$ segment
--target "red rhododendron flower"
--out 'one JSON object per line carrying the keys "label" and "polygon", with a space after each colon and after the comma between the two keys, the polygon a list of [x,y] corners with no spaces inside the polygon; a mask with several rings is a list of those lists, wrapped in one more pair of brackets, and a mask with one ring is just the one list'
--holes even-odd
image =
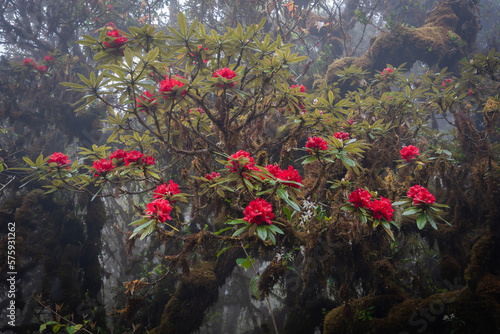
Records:
{"label": "red rhododendron flower", "polygon": [[125,160],[128,156],[128,152],[121,149],[119,149],[114,152],[110,154],[110,160],[116,159],[115,163],[117,164],[119,163],[122,158],[124,162]]}
{"label": "red rhododendron flower", "polygon": [[254,170],[256,169],[255,164],[253,157],[250,157],[249,153],[245,151],[241,150],[236,153],[232,155],[230,159],[227,160],[231,162],[231,166],[227,166],[227,167],[231,172],[236,173],[240,171],[240,163],[238,160],[240,157],[249,158],[249,161],[241,168],[244,170]]}
{"label": "red rhododendron flower", "polygon": [[381,75],[385,76],[384,77],[385,80],[387,76],[393,73],[393,70],[390,68],[386,68],[382,71]]}
{"label": "red rhododendron flower", "polygon": [[[221,77],[226,79],[229,80],[233,79],[236,75],[236,74],[234,71],[227,67],[215,71],[213,74],[213,77]],[[235,82],[226,84],[230,87],[234,87],[237,83],[236,80]]]}
{"label": "red rhododendron flower", "polygon": [[94,161],[93,163],[93,167],[96,171],[95,172],[94,177],[96,177],[109,171],[113,170],[115,167],[112,163],[112,161],[107,159],[101,159],[98,161]]}
{"label": "red rhododendron flower", "polygon": [[157,219],[161,222],[165,222],[167,219],[171,221],[170,213],[172,210],[172,208],[168,200],[164,199],[155,199],[155,200],[147,204],[147,208],[146,213],[150,218]]}
{"label": "red rhododendron flower", "polygon": [[44,57],[44,61],[48,63],[54,63],[56,59],[52,56],[51,55],[47,55]]}
{"label": "red rhododendron flower", "polygon": [[[178,75],[174,77],[169,79],[168,77],[160,82],[160,91],[164,97],[168,98],[169,97],[175,97],[175,90],[176,85],[178,89],[185,85],[184,83],[180,81],[175,79],[175,77],[181,78],[183,79],[185,78]],[[185,95],[187,91],[183,90],[181,94],[183,96]]]}
{"label": "red rhododendron flower", "polygon": [[448,84],[452,83],[452,79],[445,79],[442,83],[442,87],[440,88],[445,89],[448,85]]}
{"label": "red rhododendron flower", "polygon": [[[284,169],[278,177],[280,179],[284,181],[291,181],[299,183],[303,182],[302,181],[302,179],[297,170],[295,170],[293,166],[289,166],[288,169]],[[296,184],[291,183],[283,182],[283,184],[296,188],[300,188],[300,186]]]}
{"label": "red rhododendron flower", "polygon": [[340,132],[336,132],[335,134],[334,132],[334,137],[340,140],[349,140],[349,133]]}
{"label": "red rhododendron flower", "polygon": [[[180,193],[180,191],[177,184],[171,180],[170,180],[168,185],[165,183],[161,185],[157,186],[156,190],[153,193],[153,198],[157,199],[166,197],[169,198],[172,196]],[[176,201],[172,201],[173,204]]]}
{"label": "red rhododendron flower", "polygon": [[410,145],[402,148],[401,152],[400,150],[401,158],[406,160],[408,162],[417,155],[419,155],[419,148],[412,145]]}
{"label": "red rhododendron flower", "polygon": [[138,109],[143,111],[144,113],[146,108],[147,110],[147,106],[142,103],[147,103],[151,105],[151,104],[156,105],[159,103],[154,101],[156,101],[153,94],[148,91],[143,92],[137,99],[136,97],[137,107]]}
{"label": "red rhododendron flower", "polygon": [[[64,153],[58,152],[54,152],[56,153],[52,154],[48,161],[49,165],[51,163],[57,163],[57,164],[59,167],[65,165],[70,164],[70,161],[67,155],[62,154]],[[69,169],[69,166],[66,168]]]}
{"label": "red rhododendron flower", "polygon": [[148,157],[144,157],[141,159],[141,163],[145,165],[154,165],[155,163],[155,159],[151,156],[146,156]]}
{"label": "red rhododendron flower", "polygon": [[37,67],[37,71],[43,74],[47,73],[47,67],[43,65]]}
{"label": "red rhododendron flower", "polygon": [[[302,181],[302,179],[297,170],[295,170],[293,166],[289,166],[288,169],[281,170],[281,168],[277,165],[269,165],[265,168],[276,178],[285,181],[291,181],[299,183],[303,182]],[[285,182],[282,183],[284,184],[293,187],[297,188],[301,187],[299,185]]]}
{"label": "red rhododendron flower", "polygon": [[23,66],[28,66],[36,64],[33,59],[29,58],[27,58],[23,60]]}
{"label": "red rhododendron flower", "polygon": [[300,86],[298,85],[291,85],[290,88],[291,89],[298,87],[299,87],[299,92],[304,93],[305,93],[306,89],[304,85],[301,84]]}
{"label": "red rhododendron flower", "polygon": [[206,174],[205,178],[209,180],[210,181],[211,181],[219,177],[220,177],[220,173],[214,172],[210,173],[212,174]]}
{"label": "red rhododendron flower", "polygon": [[259,199],[252,200],[249,204],[244,211],[244,216],[246,216],[242,219],[251,224],[255,224],[260,225],[265,222],[271,225],[272,223],[271,219],[274,219],[274,215],[272,211],[272,205],[265,200],[258,198]]}
{"label": "red rhododendron flower", "polygon": [[140,152],[135,150],[133,150],[129,152],[126,158],[124,158],[124,159],[126,166],[130,166],[128,165],[132,162],[140,162],[141,158],[145,155]]}
{"label": "red rhododendron flower", "polygon": [[[119,34],[118,30],[114,29],[115,30],[109,31],[107,32],[107,36],[111,37],[114,39],[110,42],[104,41],[104,45],[109,49],[114,48],[114,49],[118,49],[124,45],[128,41],[127,37],[123,36]],[[117,51],[123,55],[123,50],[119,50]]]}
{"label": "red rhododendron flower", "polygon": [[350,118],[349,120],[348,118],[348,123],[349,125],[353,125],[354,121],[354,120]]}
{"label": "red rhododendron flower", "polygon": [[413,206],[417,206],[421,204],[431,204],[435,203],[435,197],[426,188],[419,185],[416,185],[412,187],[408,190],[407,197],[413,199]]}
{"label": "red rhododendron flower", "polygon": [[273,165],[269,164],[266,168],[274,177],[279,178],[280,178],[282,171],[280,167],[278,165],[274,164]]}
{"label": "red rhododendron flower", "polygon": [[357,208],[361,207],[362,208],[370,208],[371,202],[370,204],[371,195],[367,190],[360,188],[358,188],[349,195],[348,200],[350,202]]}
{"label": "red rhododendron flower", "polygon": [[328,145],[326,141],[320,137],[318,137],[314,136],[313,138],[309,137],[308,141],[306,144],[307,151],[311,154],[312,154],[312,151],[325,150],[329,149],[328,148]]}
{"label": "red rhododendron flower", "polygon": [[473,92],[470,88],[468,91],[468,96],[472,96],[473,94]]}
{"label": "red rhododendron flower", "polygon": [[386,218],[389,221],[391,221],[393,214],[394,210],[392,207],[390,200],[381,196],[381,200],[375,200],[370,204],[370,208],[373,212],[373,218],[376,219]]}

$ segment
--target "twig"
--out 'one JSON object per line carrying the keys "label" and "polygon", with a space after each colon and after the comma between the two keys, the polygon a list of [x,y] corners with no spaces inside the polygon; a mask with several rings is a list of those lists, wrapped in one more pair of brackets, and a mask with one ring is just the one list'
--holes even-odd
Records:
{"label": "twig", "polygon": [[[34,299],[43,307],[48,310],[55,315],[60,318],[63,319],[69,323],[74,326],[78,325],[68,319],[65,318],[52,309],[51,307],[44,304],[35,296],[34,295]],[[83,327],[79,329],[82,330],[90,334],[92,334],[93,333],[89,331]]]}

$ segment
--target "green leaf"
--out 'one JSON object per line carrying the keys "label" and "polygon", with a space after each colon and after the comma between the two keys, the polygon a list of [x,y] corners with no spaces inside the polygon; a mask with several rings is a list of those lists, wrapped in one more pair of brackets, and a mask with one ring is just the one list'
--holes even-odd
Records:
{"label": "green leaf", "polygon": [[392,203],[392,206],[397,206],[405,204],[406,204],[410,203],[406,200],[402,200],[404,201],[399,201]]}
{"label": "green leaf", "polygon": [[359,217],[363,224],[364,222],[365,224],[367,223],[367,219],[366,214],[365,216],[362,212],[358,212]]}
{"label": "green leaf", "polygon": [[251,190],[255,189],[254,188],[253,184],[247,179],[245,178],[243,178],[243,180],[247,187]]}
{"label": "green leaf", "polygon": [[312,162],[316,160],[318,158],[314,155],[312,155],[306,159],[303,162],[302,160],[302,164],[307,164]]}
{"label": "green leaf", "polygon": [[248,229],[250,225],[247,225],[239,229],[233,233],[232,237],[236,237],[244,232]]}
{"label": "green leaf", "polygon": [[280,229],[280,228],[275,225],[269,225],[265,227],[267,228],[267,229],[274,233],[283,234],[285,233]]}
{"label": "green leaf", "polygon": [[356,166],[356,162],[346,156],[341,154],[339,154],[338,157],[340,157],[340,158],[345,165],[352,167]]}
{"label": "green leaf", "polygon": [[229,246],[228,247],[224,247],[222,250],[217,253],[217,258],[221,257],[219,256],[221,255],[227,250],[232,247]]}
{"label": "green leaf", "polygon": [[260,276],[254,276],[250,281],[249,286],[252,294],[256,299],[260,299],[260,292],[258,288],[258,284]]}
{"label": "green leaf", "polygon": [[246,222],[242,219],[234,219],[234,220],[226,222],[226,224],[232,225],[241,224],[239,223],[243,223]]}
{"label": "green leaf", "polygon": [[183,13],[179,11],[178,16],[178,23],[180,31],[183,36],[183,37],[187,38],[187,25],[185,17]]}
{"label": "green leaf", "polygon": [[276,240],[274,234],[269,232],[268,235],[269,240],[271,241],[274,246],[276,244]]}
{"label": "green leaf", "polygon": [[222,229],[214,233],[214,235],[218,235],[228,230],[233,229],[233,227],[229,227]]}
{"label": "green leaf", "polygon": [[437,227],[435,222],[431,215],[428,213],[426,213],[427,219],[427,221],[428,219],[430,224],[436,231],[437,229]]}
{"label": "green leaf", "polygon": [[402,213],[403,217],[404,216],[415,214],[420,212],[420,209],[418,208],[412,207],[410,208],[409,208]]}
{"label": "green leaf", "polygon": [[288,201],[288,192],[285,190],[281,188],[278,188],[280,189],[276,189],[278,190],[276,191],[279,197],[286,201],[287,199]]}
{"label": "green leaf", "polygon": [[260,238],[264,241],[267,239],[268,232],[266,228],[267,227],[261,226],[257,226],[257,233]]}
{"label": "green leaf", "polygon": [[342,207],[341,206],[341,210],[351,212],[355,210],[355,207],[351,205],[347,205]]}
{"label": "green leaf", "polygon": [[245,269],[249,269],[254,261],[252,258],[252,261],[251,261],[246,258],[237,258],[236,261],[237,265],[244,267]]}
{"label": "green leaf", "polygon": [[30,159],[26,157],[23,157],[23,160],[29,165],[33,167],[35,167],[35,163]]}
{"label": "green leaf", "polygon": [[132,51],[128,48],[126,48],[124,53],[124,57],[128,67],[131,69],[132,69],[133,65],[133,56]]}
{"label": "green leaf", "polygon": [[291,221],[291,213],[289,209],[287,207],[283,207],[283,211],[287,217],[287,220],[290,221]]}
{"label": "green leaf", "polygon": [[420,230],[424,228],[426,224],[427,220],[426,215],[423,211],[417,218],[417,226]]}

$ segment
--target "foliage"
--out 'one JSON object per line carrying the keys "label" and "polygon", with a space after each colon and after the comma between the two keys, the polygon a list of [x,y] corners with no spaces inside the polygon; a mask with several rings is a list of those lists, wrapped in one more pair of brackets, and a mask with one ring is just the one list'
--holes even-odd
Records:
{"label": "foliage", "polygon": [[[353,65],[337,72],[338,82],[307,93],[291,86],[299,86],[293,71],[307,58],[293,52],[294,46],[279,35],[264,33],[266,21],[244,27],[239,24],[221,34],[194,19],[191,24],[181,12],[177,17],[178,27],[162,31],[150,24],[116,31],[128,41],[116,48],[108,47],[117,38],[107,33],[115,30],[108,26],[83,36],[79,43],[97,64],[90,74],[76,73],[81,83],[68,79],[63,85],[74,94],[76,112],[84,113],[98,109],[104,116],[106,143],[79,148],[77,155],[67,152],[73,162],[59,166],[40,153],[37,158],[23,157],[27,166],[9,170],[32,172],[23,183],[43,181],[47,193],[57,193],[61,190],[87,194],[92,201],[102,198],[125,198],[137,217],[127,234],[129,246],[137,239],[165,243],[175,240],[183,251],[165,258],[187,274],[195,266],[211,261],[222,265],[231,248],[243,248],[246,257],[235,257],[233,263],[255,271],[249,286],[255,298],[262,298],[261,277],[254,266],[256,256],[275,256],[279,252],[290,255],[295,249],[304,249],[304,262],[317,249],[338,236],[340,244],[352,246],[361,240],[378,240],[381,249],[372,252],[381,257],[390,240],[404,240],[408,231],[431,234],[426,222],[435,230],[450,231],[445,218],[455,225],[453,210],[446,210],[454,203],[418,205],[407,199],[407,189],[416,184],[431,188],[440,201],[448,201],[443,190],[456,189],[447,182],[466,163],[483,154],[492,166],[477,179],[494,176],[499,157],[465,144],[473,137],[474,143],[492,143],[498,152],[498,97],[495,92],[499,79],[499,56],[494,51],[463,62],[463,73],[431,72],[406,75],[404,65],[374,74]],[[348,194],[356,188],[371,189],[372,196],[395,207],[394,219],[376,218],[374,208],[349,205]],[[165,180],[175,180],[182,191],[166,198],[172,210],[167,223],[147,205],[156,197],[155,187],[166,184]],[[259,198],[272,206],[272,223],[256,224],[244,219],[246,207]],[[302,176],[302,183],[273,174],[270,162],[285,168],[290,166]],[[119,149],[155,158],[151,164],[145,160],[126,161],[111,157]],[[408,161],[399,159],[400,147],[412,144],[420,148],[420,157]],[[445,134],[432,126],[436,116],[451,124],[452,130]],[[313,137],[324,138],[326,148],[311,149],[306,143]],[[211,216],[202,232],[191,231],[196,219]],[[465,128],[461,118],[463,113],[476,118],[477,127]],[[370,16],[358,10],[354,16],[365,25],[372,24]],[[372,308],[357,314],[362,321],[372,320]],[[389,28],[403,31],[407,28],[390,21]],[[18,65],[25,75],[43,77]],[[278,260],[286,270],[294,270],[293,264]],[[234,76],[214,75],[220,70],[234,72]],[[97,162],[108,161],[107,168],[99,170]],[[283,273],[273,276],[271,288]],[[348,85],[352,89],[344,94],[340,88]],[[235,156],[242,151],[248,154]]]}

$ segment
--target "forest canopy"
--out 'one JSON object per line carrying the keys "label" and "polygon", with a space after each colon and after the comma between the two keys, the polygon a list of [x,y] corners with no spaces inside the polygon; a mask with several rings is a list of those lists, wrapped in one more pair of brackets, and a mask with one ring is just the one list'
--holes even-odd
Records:
{"label": "forest canopy", "polygon": [[[0,328],[1,332],[176,333],[436,333],[479,333],[499,331],[500,265],[497,255],[500,244],[499,96],[500,74],[498,3],[491,1],[377,1],[373,0],[317,1],[96,1],[0,1],[0,41],[2,48],[0,87],[0,245],[0,265],[7,278],[2,280],[1,316],[16,319]],[[15,272],[15,298],[8,276]]]}

